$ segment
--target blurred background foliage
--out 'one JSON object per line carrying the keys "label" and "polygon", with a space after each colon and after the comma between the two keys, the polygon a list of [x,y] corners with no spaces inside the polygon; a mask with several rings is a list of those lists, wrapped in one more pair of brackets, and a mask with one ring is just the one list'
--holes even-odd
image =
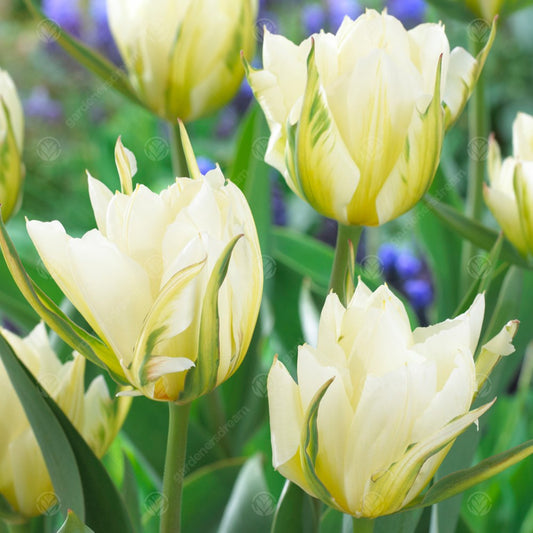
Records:
{"label": "blurred background foliage", "polygon": [[[250,353],[238,373],[222,387],[220,413],[209,412],[206,401],[195,402],[190,432],[185,495],[184,531],[197,531],[221,531],[269,531],[272,517],[285,480],[272,470],[266,398],[266,375],[276,352],[289,368],[295,369],[297,346],[310,337],[306,323],[315,310],[302,304],[302,286],[311,288],[311,297],[319,307],[326,291],[336,232],[335,222],[322,218],[290,192],[279,174],[262,162],[269,134],[261,113],[257,113],[246,80],[234,101],[215,115],[189,125],[190,135],[203,172],[218,162],[227,176],[233,176],[243,166],[236,156],[239,143],[248,141],[251,155],[244,171],[257,173],[252,203],[263,245],[266,285],[263,310]],[[113,153],[117,136],[136,154],[139,170],[136,179],[158,191],[170,184],[172,176],[167,126],[122,97],[67,56],[54,41],[53,27],[35,23],[19,0],[0,1],[0,66],[10,72],[23,99],[26,119],[24,157],[26,176],[23,205],[7,227],[32,277],[61,304],[60,293],[38,259],[25,231],[25,219],[61,220],[71,235],[80,235],[94,226],[87,190],[85,169],[113,189],[118,185]],[[365,232],[358,256],[362,277],[373,286],[385,280],[410,302],[413,325],[423,325],[451,316],[459,300],[460,239],[446,228],[421,204],[416,209],[384,227]],[[502,363],[499,376],[479,395],[486,401],[498,393],[498,403],[484,418],[479,434],[458,439],[455,456],[471,457],[470,442],[480,440],[476,461],[522,442],[533,434],[532,356],[521,364],[533,334],[533,274],[526,272],[522,291],[507,296],[522,323],[517,339],[517,353]],[[104,460],[123,492],[132,493],[142,531],[156,531],[158,510],[164,502],[159,501],[168,416],[165,407],[140,397],[134,403],[122,434]],[[486,26],[457,20],[440,10],[437,0],[431,6],[422,0],[369,1],[363,6],[352,0],[333,1],[262,1],[257,27],[258,47],[256,63],[260,64],[262,27],[285,35],[297,42],[321,28],[335,32],[345,14],[356,17],[364,7],[386,8],[410,27],[424,21],[445,22],[451,46],[468,46],[469,33],[486,31]],[[491,127],[505,154],[511,153],[511,124],[518,110],[533,114],[533,7],[500,20],[498,35],[485,70]],[[440,532],[533,532],[533,461],[529,459],[439,508]],[[104,0],[42,0],[46,16],[120,65],[120,60],[107,26]],[[467,116],[465,112],[446,138],[440,169],[432,190],[441,200],[460,208],[465,194],[469,158],[486,158],[487,144],[469,145]],[[0,268],[0,307],[3,324],[25,333],[37,319],[19,294],[2,261]],[[340,531],[342,520],[329,513],[322,519],[324,532]],[[484,273],[485,255],[469,266],[472,281]],[[428,531],[430,514],[426,510],[417,531]],[[52,528],[54,516],[41,520],[42,532]],[[71,350],[55,343],[63,358]],[[485,224],[497,228],[487,210]],[[133,489],[133,474],[139,482],[139,492]]]}

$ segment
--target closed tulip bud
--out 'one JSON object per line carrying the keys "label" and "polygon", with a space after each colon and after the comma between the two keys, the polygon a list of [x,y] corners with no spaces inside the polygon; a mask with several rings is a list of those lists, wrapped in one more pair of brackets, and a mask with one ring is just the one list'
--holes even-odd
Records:
{"label": "closed tulip bud", "polygon": [[505,235],[524,256],[533,254],[533,116],[522,113],[518,113],[513,125],[513,156],[508,157],[502,162],[500,150],[496,141],[491,137],[489,144],[488,170],[490,185],[484,187],[484,195],[487,205],[501,227]]}
{"label": "closed tulip bud", "polygon": [[479,294],[468,311],[454,319],[426,328],[411,329],[405,308],[384,284],[373,293],[360,281],[346,309],[333,292],[328,296],[320,318],[317,347],[299,346],[296,383],[280,361],[275,361],[268,376],[268,394],[274,467],[283,475],[332,507],[356,517],[372,518],[397,512],[411,502],[430,481],[458,435],[479,418],[493,403],[471,410],[473,399],[500,357],[513,352],[512,340],[518,322],[509,322],[499,334],[483,347],[474,364],[474,357],[484,316],[484,297]]}
{"label": "closed tulip bud", "polygon": [[255,20],[257,12],[257,0],[159,0],[155,6],[151,0],[106,0],[111,30],[140,100],[156,114],[173,122],[178,118],[186,122],[211,113],[224,105],[237,93],[244,74],[240,56],[242,50],[246,58],[252,58],[255,46]]}
{"label": "closed tulip bud", "polygon": [[262,260],[255,225],[246,199],[237,186],[226,180],[218,167],[201,176],[191,151],[187,160],[195,179],[179,178],[159,195],[142,185],[132,188],[132,177],[137,167],[133,155],[118,140],[116,158],[123,191],[112,193],[104,184],[89,176],[89,191],[98,229],[90,231],[81,238],[70,238],[59,222],[28,222],[28,231],[47,269],[68,298],[86,319],[103,342],[99,357],[115,377],[132,385],[136,393],[158,400],[187,403],[211,390],[232,375],[242,362],[250,342],[258,314],[262,292]]}
{"label": "closed tulip bud", "polygon": [[344,224],[376,226],[394,218],[410,209],[430,186],[438,165],[444,133],[462,110],[478,78],[494,36],[476,59],[461,48],[451,50],[442,24],[421,24],[408,32],[394,16],[369,10],[354,21],[346,17],[336,35],[320,32],[297,46],[283,37],[266,32],[263,49],[263,70],[248,69],[248,79],[269,123],[271,134],[265,160],[281,172],[292,189],[319,212]]}
{"label": "closed tulip bud", "polygon": [[23,132],[24,124],[22,107],[14,84],[8,73],[0,69],[0,201],[3,220],[7,221],[17,210],[20,204],[24,174],[24,167],[21,159],[23,147]]}
{"label": "closed tulip bud", "polygon": [[[63,364],[52,350],[42,322],[24,339],[2,328],[1,333],[6,339],[18,357],[32,373],[42,388],[43,392],[54,400],[99,458],[103,455],[120,429],[127,413],[130,401],[123,399],[112,401],[103,376],[95,378],[85,393],[85,359],[79,354],[74,353],[74,359]],[[2,363],[0,361],[0,403],[3,415],[0,420],[0,493],[17,513],[27,518],[45,513],[50,505],[58,504],[53,496],[54,490],[44,459],[27,417]]]}
{"label": "closed tulip bud", "polygon": [[469,9],[477,16],[481,17],[487,21],[492,21],[495,16],[499,14],[501,10],[505,0],[466,0],[466,4]]}

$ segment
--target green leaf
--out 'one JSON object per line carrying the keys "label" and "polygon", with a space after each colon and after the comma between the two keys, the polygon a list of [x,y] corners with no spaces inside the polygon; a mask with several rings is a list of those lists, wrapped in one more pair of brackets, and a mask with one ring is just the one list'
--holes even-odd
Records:
{"label": "green leaf", "polygon": [[20,291],[39,316],[69,345],[95,364],[107,370],[118,383],[126,384],[123,372],[117,359],[109,347],[100,340],[75,324],[33,281],[26,272],[18,254],[7,232],[5,225],[0,216],[0,247],[9,270]]}
{"label": "green leaf", "polygon": [[425,494],[410,505],[410,507],[422,507],[432,505],[454,496],[468,489],[481,482],[494,476],[513,465],[533,454],[533,439],[502,453],[491,457],[482,461],[473,467],[456,472],[443,478],[433,485]]}
{"label": "green leaf", "polygon": [[220,288],[225,279],[233,250],[243,234],[234,237],[228,244],[220,256],[213,269],[207,285],[203,301],[200,322],[198,356],[195,367],[191,368],[187,373],[184,388],[179,398],[180,402],[191,401],[214,389],[217,383],[217,376],[220,358],[220,344],[218,296]]}
{"label": "green leaf", "polygon": [[[477,222],[466,217],[453,208],[442,203],[430,196],[426,196],[423,200],[424,204],[441,220],[449,227],[478,247],[487,250],[491,250],[498,238],[499,234],[495,231],[488,228]],[[519,254],[509,241],[504,240],[501,252],[501,260],[529,269],[533,268],[533,265]]]}
{"label": "green leaf", "polygon": [[39,385],[33,376],[18,359],[4,338],[0,335],[0,357],[23,406],[39,444],[61,507],[65,516],[68,509],[72,510],[96,531],[113,531],[128,533],[134,533],[122,500],[100,460],[95,455],[59,407],[48,395],[43,396]]}
{"label": "green leaf", "polygon": [[58,533],[94,533],[92,529],[85,525],[83,523],[76,515],[73,511],[69,510],[67,517],[65,521],[57,532]]}
{"label": "green leaf", "polygon": [[76,458],[79,472],[81,476],[85,498],[85,522],[97,532],[104,531],[123,533],[134,533],[133,527],[122,498],[103,465],[65,415],[57,405],[48,396],[47,400],[69,441]]}
{"label": "green leaf", "polygon": [[25,517],[24,517],[13,510],[7,500],[0,494],[0,524],[4,521],[7,523],[22,523],[26,521]]}
{"label": "green leaf", "polygon": [[330,279],[330,274],[332,269],[334,256],[334,250],[329,246],[320,242],[313,238],[290,229],[278,227],[273,229],[273,258],[304,277],[311,279],[314,287],[322,292],[327,291]]}
{"label": "green leaf", "polygon": [[43,395],[39,386],[32,374],[17,357],[10,345],[0,333],[0,357],[13,387],[17,394],[31,426],[44,458],[62,513],[66,516],[67,510],[72,508],[79,516],[84,517],[84,497],[81,478],[75,455],[62,426],[54,415],[53,409],[50,405],[51,400]]}
{"label": "green leaf", "polygon": [[300,533],[310,533],[316,530],[313,523],[313,518],[314,512],[312,498],[307,494],[297,485],[287,480],[282,491],[275,513],[271,533],[283,533],[287,532]]}
{"label": "green leaf", "polygon": [[76,60],[102,79],[105,84],[113,88],[134,102],[144,107],[143,103],[139,100],[124,71],[96,52],[72,36],[67,32],[63,31],[61,27],[52,20],[46,17],[35,0],[24,0],[25,5],[38,23],[40,31],[48,32],[62,48]]}
{"label": "green leaf", "polygon": [[215,532],[221,519],[230,496],[229,490],[221,490],[221,487],[228,488],[233,486],[245,461],[245,458],[235,458],[217,462],[197,470],[191,475],[186,477],[183,492],[182,521],[184,533],[209,532]]}
{"label": "green leaf", "polygon": [[470,288],[465,295],[463,299],[454,313],[454,317],[461,314],[470,308],[477,294],[488,291],[495,273],[497,264],[500,256],[504,240],[502,232],[501,232],[490,253],[486,258],[482,258],[483,263],[480,268],[474,269],[472,271],[476,276]]}
{"label": "green leaf", "polygon": [[134,469],[127,454],[123,453],[124,473],[121,492],[135,531],[139,533],[142,531],[141,520],[141,516],[139,506],[139,490],[136,479]]}
{"label": "green leaf", "polygon": [[268,490],[263,471],[261,457],[257,455],[247,461],[239,473],[218,529],[218,533],[241,533],[245,531],[250,531],[256,533],[269,533],[272,517],[275,507],[275,498]]}

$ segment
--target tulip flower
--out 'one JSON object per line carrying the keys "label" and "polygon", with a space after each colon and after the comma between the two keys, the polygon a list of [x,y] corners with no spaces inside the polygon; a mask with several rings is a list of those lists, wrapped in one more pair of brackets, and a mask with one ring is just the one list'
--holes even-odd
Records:
{"label": "tulip flower", "polygon": [[156,114],[173,122],[178,118],[186,122],[211,113],[224,105],[237,93],[244,74],[240,57],[241,49],[246,57],[252,58],[255,45],[255,20],[258,8],[256,0],[159,0],[156,7],[151,0],[107,0],[108,14],[111,30],[140,100]]}
{"label": "tulip flower", "polygon": [[353,22],[347,17],[335,35],[321,32],[297,45],[283,37],[266,32],[263,47],[263,70],[255,70],[248,65],[248,79],[269,123],[271,133],[265,160],[281,172],[291,189],[320,213],[345,225],[377,225],[385,223],[410,209],[428,189],[438,166],[444,133],[461,112],[479,76],[494,37],[494,31],[482,52],[475,58],[461,48],[451,50],[442,24],[421,24],[408,32],[396,18],[385,13],[368,10]]}
{"label": "tulip flower", "polygon": [[58,221],[48,222],[28,221],[27,229],[47,269],[67,297],[85,318],[99,337],[99,343],[92,341],[97,359],[120,381],[131,384],[136,393],[158,400],[185,404],[212,389],[232,375],[242,362],[250,342],[260,307],[263,280],[261,252],[252,215],[244,196],[237,186],[226,180],[218,167],[201,176],[191,150],[187,150],[189,166],[195,179],[179,178],[159,195],[141,184],[133,190],[132,179],[137,167],[133,154],[119,140],[116,149],[116,160],[123,192],[113,193],[102,183],[89,175],[89,191],[98,229],[91,230],[80,238],[71,238]]}
{"label": "tulip flower", "polygon": [[23,147],[23,135],[24,123],[22,107],[13,81],[7,72],[0,69],[0,203],[2,207],[2,215],[5,222],[18,210],[22,198],[21,194],[24,175],[24,167],[21,159]]}
{"label": "tulip flower", "polygon": [[[85,358],[76,352],[72,360],[63,364],[51,348],[44,325],[40,323],[27,337],[22,338],[7,330],[0,330],[16,354],[38,381],[44,392],[57,403],[97,456],[102,457],[123,424],[130,403],[123,399],[112,402],[104,378],[100,376],[94,379],[86,392],[84,384]],[[54,494],[53,486],[37,441],[23,408],[3,366],[0,361],[0,403],[3,415],[0,419],[0,493],[16,512],[27,518],[43,514],[49,506],[58,503],[53,497],[47,497]]]}
{"label": "tulip flower", "polygon": [[484,191],[485,200],[490,210],[500,225],[505,235],[525,257],[533,252],[533,116],[519,112],[513,124],[513,155],[502,161],[499,146],[492,136],[489,145],[489,163],[488,168],[490,187],[485,186]]}
{"label": "tulip flower", "polygon": [[360,281],[346,309],[334,293],[329,294],[321,314],[316,348],[306,344],[298,348],[297,385],[282,363],[276,359],[268,375],[268,394],[274,467],[284,476],[329,505],[353,516],[371,518],[396,512],[411,502],[430,481],[458,435],[481,416],[493,402],[471,410],[473,399],[499,358],[514,351],[511,341],[517,328],[517,321],[509,322],[497,336],[484,346],[475,363],[474,358],[484,315],[484,296],[478,295],[467,313],[433,326],[411,330],[405,307],[384,284],[373,293]]}

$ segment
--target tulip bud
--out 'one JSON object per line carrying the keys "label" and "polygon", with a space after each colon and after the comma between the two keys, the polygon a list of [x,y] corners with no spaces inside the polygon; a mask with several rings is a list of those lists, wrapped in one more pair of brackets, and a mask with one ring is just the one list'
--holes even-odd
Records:
{"label": "tulip bud", "polygon": [[179,178],[159,195],[142,185],[132,186],[132,178],[137,169],[134,156],[118,141],[115,153],[123,191],[112,193],[104,184],[89,176],[89,191],[98,229],[91,230],[81,238],[70,238],[58,221],[47,223],[28,221],[28,231],[47,269],[68,298],[100,337],[97,356],[116,378],[132,385],[136,393],[158,400],[187,403],[211,390],[234,373],[244,358],[253,333],[261,301],[263,277],[261,253],[252,215],[243,193],[232,183],[226,180],[218,167],[202,176],[194,159],[186,133],[183,129],[188,164],[194,179]]}
{"label": "tulip bud", "polygon": [[466,0],[466,4],[471,11],[477,16],[481,17],[487,21],[492,21],[496,15],[500,13],[505,0]]}
{"label": "tulip bud", "polygon": [[421,24],[408,32],[394,16],[369,10],[354,21],[346,17],[336,35],[320,32],[297,46],[283,37],[266,32],[263,47],[263,70],[255,70],[248,66],[248,79],[269,123],[271,134],[265,160],[281,172],[292,190],[322,214],[346,225],[380,225],[402,214],[411,208],[428,189],[438,166],[445,128],[451,125],[462,110],[478,78],[494,36],[493,31],[485,48],[476,59],[461,48],[451,50],[442,24]]}
{"label": "tulip bud", "polygon": [[18,209],[22,198],[22,187],[24,175],[24,167],[21,159],[23,147],[23,110],[14,84],[8,73],[0,69],[0,201],[3,220],[7,221]]}
{"label": "tulip bud", "polygon": [[[84,385],[85,359],[79,354],[74,354],[74,359],[62,364],[50,345],[44,325],[40,323],[27,337],[22,338],[7,330],[0,330],[18,357],[32,373],[42,387],[43,393],[48,395],[57,403],[97,456],[102,457],[121,427],[127,413],[129,402],[123,399],[112,402],[104,378],[100,376],[94,379],[85,393]],[[17,513],[26,518],[45,513],[49,505],[58,503],[53,497],[54,489],[42,453],[23,408],[3,366],[0,361],[0,403],[4,415],[0,420],[0,493]]]}
{"label": "tulip bud", "polygon": [[255,47],[254,24],[257,12],[257,0],[159,0],[156,7],[151,0],[106,0],[111,30],[139,97],[154,113],[173,122],[178,118],[187,122],[209,114],[226,104],[237,93],[244,74],[240,57],[241,50],[247,58],[251,58]]}
{"label": "tulip bud", "polygon": [[298,348],[297,385],[280,360],[274,362],[268,377],[268,392],[274,467],[283,475],[332,507],[356,517],[373,518],[399,511],[415,498],[430,481],[457,436],[489,408],[491,403],[470,411],[475,395],[500,357],[514,352],[511,342],[517,328],[517,322],[509,322],[498,335],[485,345],[475,364],[474,359],[484,315],[484,296],[479,294],[468,311],[454,319],[426,328],[411,329],[405,308],[384,284],[373,293],[360,281],[346,309],[333,292],[328,296],[321,314],[316,349],[306,344]]}
{"label": "tulip bud", "polygon": [[502,162],[499,146],[492,136],[489,143],[488,172],[491,187],[485,186],[484,191],[485,200],[490,210],[500,225],[505,235],[525,257],[533,252],[533,116],[522,113],[518,113],[513,125],[513,156],[507,158]]}

